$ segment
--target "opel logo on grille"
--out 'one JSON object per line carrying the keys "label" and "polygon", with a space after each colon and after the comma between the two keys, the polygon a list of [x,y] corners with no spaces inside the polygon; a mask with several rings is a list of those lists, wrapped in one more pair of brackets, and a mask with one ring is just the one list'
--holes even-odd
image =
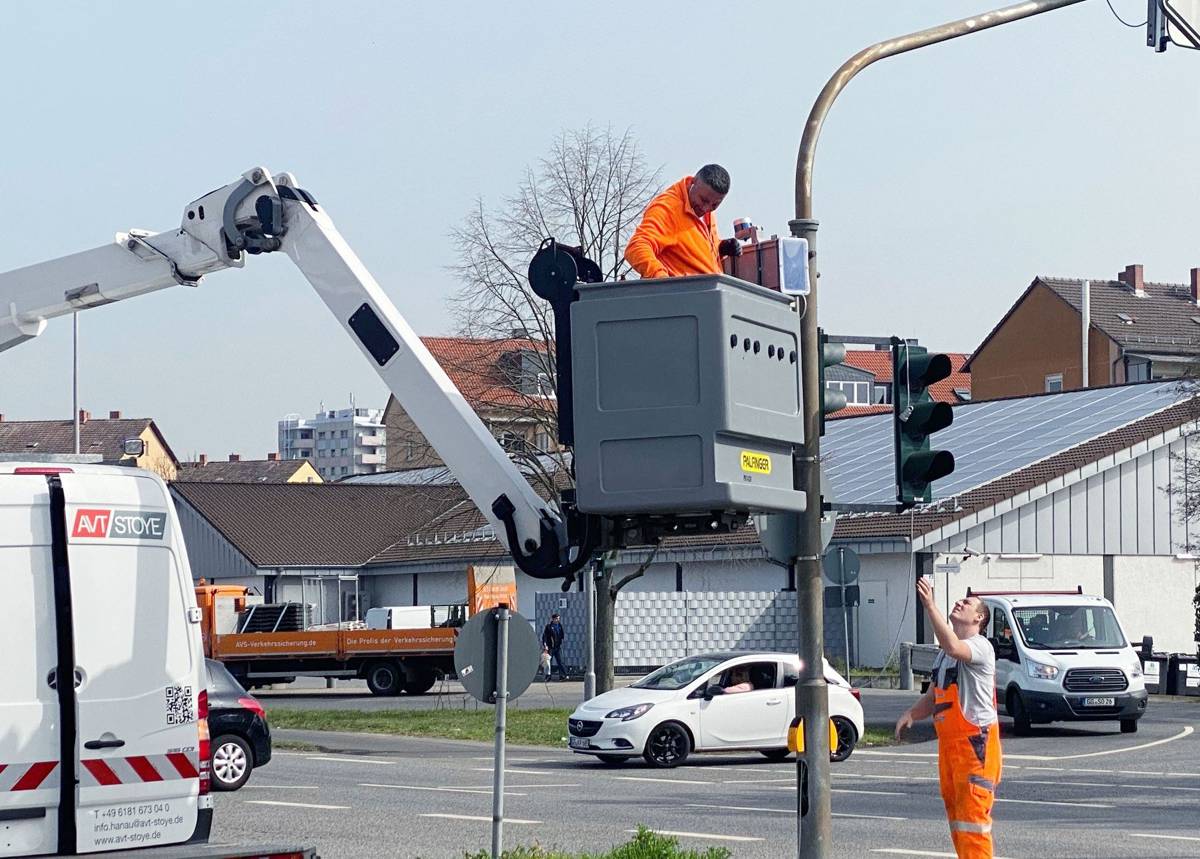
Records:
{"label": "opel logo on grille", "polygon": [[571,720],[571,725],[572,729],[577,731],[582,730],[583,726],[583,720]]}

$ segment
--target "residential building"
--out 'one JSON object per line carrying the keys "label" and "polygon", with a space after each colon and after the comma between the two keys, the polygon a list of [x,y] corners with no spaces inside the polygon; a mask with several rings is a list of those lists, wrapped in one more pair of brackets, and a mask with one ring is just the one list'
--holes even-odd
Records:
{"label": "residential building", "polygon": [[[169,480],[175,479],[179,466],[179,461],[167,443],[154,420],[149,418],[122,418],[120,411],[110,411],[107,419],[92,418],[90,411],[80,410],[80,454],[100,455],[103,464],[132,465],[152,471]],[[74,421],[68,420],[9,421],[0,414],[0,454],[75,454]],[[125,441],[141,439],[143,452],[139,455],[125,454]]]}
{"label": "residential building", "polygon": [[[1200,413],[1199,403],[1169,381],[961,404],[938,440],[958,458],[956,472],[933,485],[933,503],[901,513],[838,514],[832,546],[854,549],[860,557],[859,606],[825,608],[827,652],[840,655],[848,624],[854,663],[877,666],[895,662],[900,642],[933,640],[913,593],[916,575],[933,575],[938,601],[948,606],[967,590],[1083,590],[1113,600],[1131,637],[1154,636],[1156,650],[1193,652],[1193,596],[1200,579],[1196,552],[1198,526],[1182,516],[1183,495],[1197,491],[1184,483],[1175,462],[1185,453],[1198,454],[1186,432]],[[511,567],[511,559],[480,512],[454,483],[370,484],[250,485],[177,483],[173,486],[195,575],[258,586],[267,597],[324,604],[315,614],[327,621],[350,618],[349,593],[356,591],[355,606],[442,604],[466,599],[465,568]],[[646,571],[623,590],[631,594],[777,594],[795,589],[786,569],[766,557],[752,527],[737,532],[666,539],[659,548],[622,550],[615,558],[617,580],[649,560]],[[831,422],[821,448],[834,495],[841,502],[886,504],[894,499],[891,416],[875,415]],[[539,594],[559,594],[560,581],[533,579],[517,570],[518,608],[527,618],[538,616]],[[746,620],[735,612],[759,611],[744,601],[725,609],[730,625]],[[638,635],[659,639],[679,630],[643,628]],[[709,641],[697,638],[686,646],[703,650]]]}
{"label": "residential building", "polygon": [[[513,452],[553,451],[559,449],[552,430],[556,424],[557,404],[552,377],[553,357],[545,342],[526,338],[492,339],[453,337],[423,337],[422,341],[470,405],[504,447]],[[427,468],[442,465],[441,459],[393,396],[389,398],[384,417],[388,435],[388,464],[391,469]]]}
{"label": "residential building", "polygon": [[310,460],[322,478],[330,481],[356,474],[371,474],[385,469],[387,461],[387,434],[383,421],[383,409],[350,408],[319,412],[311,419],[290,416],[278,422],[279,456],[284,460]]}
{"label": "residential building", "polygon": [[1200,354],[1200,269],[1192,268],[1188,284],[1145,282],[1142,264],[1129,265],[1112,281],[1037,276],[974,352],[965,367],[972,375],[976,400],[1083,388],[1083,285],[1088,283],[1088,387],[1152,380],[1173,379],[1190,374]]}
{"label": "residential building", "polygon": [[[850,344],[875,341],[875,349],[848,349],[843,363],[826,368],[826,389],[839,390],[847,396],[847,407],[827,416],[827,421],[891,411],[892,393],[892,372],[890,344],[881,339],[847,337],[840,340]],[[952,371],[949,377],[931,386],[930,393],[935,401],[957,404],[972,401],[972,376],[963,368],[969,356],[963,353],[945,353],[950,358]]]}
{"label": "residential building", "polygon": [[202,452],[196,462],[182,463],[176,477],[177,481],[188,482],[265,483],[322,483],[322,478],[309,459],[282,460],[276,453],[269,453],[264,460],[246,460],[237,454],[230,454],[228,461],[211,461]]}

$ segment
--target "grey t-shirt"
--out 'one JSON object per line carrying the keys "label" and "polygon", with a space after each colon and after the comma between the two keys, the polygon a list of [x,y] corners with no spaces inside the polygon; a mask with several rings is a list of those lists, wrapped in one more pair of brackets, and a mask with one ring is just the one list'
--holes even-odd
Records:
{"label": "grey t-shirt", "polygon": [[972,650],[969,661],[960,662],[950,657],[943,651],[939,651],[933,666],[933,678],[940,689],[947,686],[947,671],[956,673],[959,690],[959,703],[966,719],[977,726],[993,724],[998,720],[994,699],[995,679],[995,654],[991,643],[980,633],[963,641]]}

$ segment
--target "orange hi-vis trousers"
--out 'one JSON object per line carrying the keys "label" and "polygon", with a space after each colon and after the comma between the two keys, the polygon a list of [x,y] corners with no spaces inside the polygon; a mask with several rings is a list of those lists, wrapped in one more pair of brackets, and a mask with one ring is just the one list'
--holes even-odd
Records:
{"label": "orange hi-vis trousers", "polygon": [[979,727],[966,719],[960,706],[956,668],[946,670],[946,688],[935,688],[933,719],[939,742],[939,771],[941,791],[947,813],[952,840],[959,859],[993,859],[993,849],[991,812],[996,788],[1001,776],[1001,750],[998,723]]}

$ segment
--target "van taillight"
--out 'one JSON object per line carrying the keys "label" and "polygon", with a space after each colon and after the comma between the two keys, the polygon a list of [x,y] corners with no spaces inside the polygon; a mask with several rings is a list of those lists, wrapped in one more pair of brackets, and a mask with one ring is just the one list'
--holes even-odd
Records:
{"label": "van taillight", "polygon": [[852,696],[861,703],[861,693],[859,689],[852,686],[849,690]]}
{"label": "van taillight", "polygon": [[211,767],[211,741],[208,723],[208,701],[207,690],[200,690],[198,697],[198,728],[199,740],[198,744],[199,752],[198,770],[199,774],[199,794],[203,796],[210,792]]}
{"label": "van taillight", "polygon": [[66,473],[73,473],[73,469],[64,467],[29,466],[14,468],[12,473],[19,475],[50,475]]}

